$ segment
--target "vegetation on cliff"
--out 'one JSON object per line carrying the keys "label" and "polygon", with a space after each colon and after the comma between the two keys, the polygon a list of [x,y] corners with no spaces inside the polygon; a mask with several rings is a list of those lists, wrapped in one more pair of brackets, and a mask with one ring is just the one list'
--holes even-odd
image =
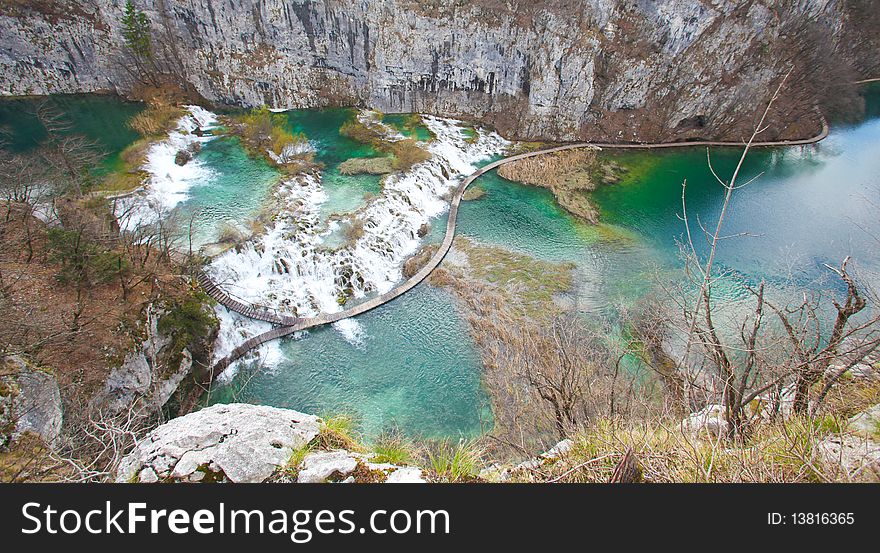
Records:
{"label": "vegetation on cliff", "polygon": [[[187,349],[194,363],[207,366],[217,325],[210,303],[205,296],[191,292],[179,276],[190,271],[185,259],[174,258],[172,252],[181,236],[172,219],[167,217],[154,224],[140,224],[123,231],[109,201],[87,192],[99,158],[81,137],[56,137],[53,125],[48,127],[48,144],[20,153],[5,152],[0,177],[3,213],[0,223],[0,357],[13,355],[50,370],[60,386],[64,407],[65,435],[63,450],[52,453],[67,459],[66,466],[94,466],[110,461],[97,436],[109,439],[101,429],[116,424],[100,398],[104,395],[112,372],[132,360],[146,341],[167,339],[174,343],[146,361],[157,375],[177,369],[183,349]],[[131,430],[158,415],[155,405],[150,410],[134,402],[126,416]],[[166,338],[151,336],[150,316],[160,304],[169,308],[159,325]],[[67,163],[47,162],[58,156]]]}

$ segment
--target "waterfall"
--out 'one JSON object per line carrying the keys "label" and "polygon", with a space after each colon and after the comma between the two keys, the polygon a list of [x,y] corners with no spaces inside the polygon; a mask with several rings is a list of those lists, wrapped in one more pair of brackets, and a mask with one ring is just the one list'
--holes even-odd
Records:
{"label": "waterfall", "polygon": [[[355,240],[335,250],[323,243],[338,223],[327,224],[319,219],[320,205],[327,200],[320,178],[313,175],[300,175],[283,181],[276,190],[275,197],[281,208],[272,225],[265,233],[236,250],[231,250],[213,260],[206,271],[229,292],[249,302],[307,317],[344,309],[339,300],[347,296],[349,305],[370,295],[388,291],[402,279],[402,263],[419,249],[423,240],[418,235],[418,228],[448,210],[447,196],[464,176],[476,170],[475,164],[502,152],[508,143],[495,133],[480,131],[475,141],[469,141],[458,121],[426,116],[423,121],[436,138],[425,146],[432,158],[414,166],[407,172],[386,177],[381,194],[360,210],[343,217],[341,223],[362,225],[363,233]],[[269,325],[247,319],[218,306],[222,332],[215,348],[215,358],[220,359],[246,338],[267,330]],[[363,330],[356,320],[343,320],[333,326],[355,347],[363,341]],[[277,343],[263,347],[264,363],[272,367],[282,358]],[[222,378],[227,379],[234,375],[234,364]]]}
{"label": "waterfall", "polygon": [[153,223],[166,216],[177,206],[187,199],[190,188],[196,184],[210,181],[214,173],[203,161],[195,157],[183,166],[177,164],[175,160],[177,153],[182,150],[192,151],[194,145],[207,142],[217,137],[210,134],[200,136],[197,130],[210,131],[217,127],[217,115],[198,106],[185,106],[188,113],[179,119],[175,128],[169,134],[167,138],[151,145],[146,155],[146,160],[141,169],[149,174],[145,187],[134,195],[122,199],[116,203],[117,217],[125,230],[132,230],[140,225]]}

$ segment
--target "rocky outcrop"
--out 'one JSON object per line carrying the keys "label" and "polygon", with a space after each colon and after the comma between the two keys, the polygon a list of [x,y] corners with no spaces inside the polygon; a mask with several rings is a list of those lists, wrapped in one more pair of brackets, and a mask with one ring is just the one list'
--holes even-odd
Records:
{"label": "rocky outcrop", "polygon": [[319,433],[319,421],[317,417],[285,409],[243,404],[217,405],[174,419],[156,428],[121,463],[117,472],[117,482],[201,481],[262,482],[280,468],[286,466],[295,450],[309,443]]}
{"label": "rocky outcrop", "polygon": [[729,424],[726,419],[724,406],[719,404],[711,404],[698,411],[689,415],[682,421],[681,426],[684,431],[695,435],[706,434],[713,437],[723,436],[727,435],[729,428]]}
{"label": "rocky outcrop", "polygon": [[417,483],[426,482],[421,468],[374,462],[372,455],[344,450],[317,450],[308,452],[300,462],[291,462],[295,452],[310,448],[321,431],[321,419],[292,410],[245,404],[216,405],[173,419],[155,429],[120,463],[116,477],[117,482],[261,482],[265,481],[309,483],[338,482],[359,482]]}
{"label": "rocky outcrop", "polygon": [[5,446],[22,434],[29,433],[39,436],[48,446],[56,446],[60,437],[63,421],[63,408],[59,387],[55,378],[52,374],[34,367],[18,356],[8,356],[0,360],[0,447]]}
{"label": "rocky outcrop", "polygon": [[359,453],[342,450],[334,451],[319,451],[308,454],[302,462],[296,481],[300,483],[317,483],[330,482],[353,483],[426,483],[423,470],[417,467],[403,467],[388,463],[376,463],[372,461],[370,456]]}
{"label": "rocky outcrop", "polygon": [[859,481],[876,482],[880,481],[880,443],[861,436],[842,434],[827,437],[816,445],[817,455],[823,462],[832,477],[844,481]]}
{"label": "rocky outcrop", "polygon": [[551,448],[535,457],[522,462],[514,466],[504,466],[497,463],[484,468],[480,471],[479,476],[483,480],[492,482],[496,481],[501,482],[509,481],[513,477],[519,474],[532,473],[548,466],[555,464],[556,462],[566,458],[570,455],[575,445],[574,441],[570,439],[563,439]]}
{"label": "rocky outcrop", "polygon": [[[779,79],[792,65],[795,69],[772,128],[764,134],[787,136],[813,134],[820,126],[812,111],[814,102],[844,104],[856,97],[849,82],[879,70],[880,42],[876,32],[880,15],[869,2],[761,0],[753,2],[708,2],[701,0],[582,0],[440,1],[266,0],[256,3],[209,0],[136,1],[149,17],[160,65],[176,73],[207,99],[226,104],[288,108],[337,104],[364,105],[388,112],[423,112],[480,119],[515,138],[650,140],[693,136],[738,139]],[[4,3],[0,15],[0,91],[10,95],[131,89],[130,61],[122,57],[121,19],[124,3],[116,0],[23,1]]]}
{"label": "rocky outcrop", "polygon": [[199,343],[190,343],[178,349],[174,336],[160,331],[159,322],[167,312],[149,307],[145,323],[145,339],[137,348],[127,354],[120,366],[113,368],[102,391],[92,401],[93,407],[113,413],[117,413],[134,405],[152,412],[164,407],[187,379],[198,378],[193,372],[194,358],[193,349],[198,357],[201,366],[206,366],[210,358],[210,348],[216,336],[216,329],[207,335],[192,338]]}

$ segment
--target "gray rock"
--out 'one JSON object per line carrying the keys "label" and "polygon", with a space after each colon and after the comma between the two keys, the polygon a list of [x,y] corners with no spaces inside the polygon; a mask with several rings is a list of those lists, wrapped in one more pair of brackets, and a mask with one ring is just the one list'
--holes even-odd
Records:
{"label": "gray rock", "polygon": [[844,434],[830,436],[819,442],[816,446],[817,455],[822,461],[833,477],[840,477],[839,471],[844,471],[846,480],[875,482],[880,481],[880,444],[870,439],[858,436]]}
{"label": "gray rock", "polygon": [[175,392],[180,384],[191,373],[193,361],[191,353],[186,349],[182,351],[177,366],[168,367],[167,350],[172,338],[159,332],[158,323],[162,313],[149,307],[147,321],[147,337],[137,350],[128,353],[120,366],[113,368],[105,383],[104,390],[95,396],[92,402],[93,407],[113,413],[122,412],[137,401],[153,410],[161,408]]}
{"label": "gray rock", "polygon": [[138,475],[149,469],[160,479],[169,478],[183,480],[202,479],[209,473],[214,479],[227,479],[233,482],[261,482],[287,464],[294,450],[310,442],[319,433],[319,418],[291,410],[244,404],[213,405],[212,406],[170,421],[156,428],[120,464],[116,478],[118,482],[128,482]]}
{"label": "gray rock", "polygon": [[540,455],[541,458],[547,460],[557,460],[564,457],[572,450],[574,443],[571,439],[564,439],[547,451]]}
{"label": "gray rock", "polygon": [[[599,134],[616,140],[652,139],[671,134],[722,134],[737,138],[754,114],[787,66],[785,29],[802,21],[814,21],[820,44],[829,44],[821,59],[845,67],[852,62],[866,70],[877,67],[876,29],[847,2],[768,0],[754,3],[677,0],[634,1],[584,0],[574,9],[552,2],[495,3],[489,8],[484,1],[423,3],[399,0],[376,2],[345,0],[226,2],[220,10],[215,0],[168,0],[140,3],[156,32],[171,33],[162,40],[175,45],[181,73],[209,101],[246,106],[266,105],[282,108],[313,107],[335,102],[369,106],[387,112],[422,112],[479,117],[522,136],[570,139]],[[0,15],[0,93],[17,95],[130,89],[134,82],[119,62],[124,1],[94,0],[72,3],[77,8],[62,18],[55,9],[34,9],[25,1]],[[812,101],[799,102],[787,120],[812,116]]]}
{"label": "gray rock", "polygon": [[848,422],[847,430],[859,433],[869,437],[876,437],[880,438],[880,403],[866,410],[851,417]]}
{"label": "gray rock", "polygon": [[423,477],[423,470],[417,467],[402,467],[395,470],[388,475],[385,481],[387,483],[427,483]]}
{"label": "gray rock", "polygon": [[139,482],[144,483],[154,483],[158,481],[158,477],[154,470],[150,467],[146,467],[141,470],[138,476]]}
{"label": "gray rock", "polygon": [[713,436],[725,435],[728,431],[729,425],[725,417],[724,405],[714,404],[710,404],[700,411],[693,413],[683,420],[681,425],[683,430],[692,434],[698,434],[703,433]]}
{"label": "gray rock", "polygon": [[305,458],[297,479],[297,483],[319,483],[327,481],[332,476],[343,478],[351,474],[357,468],[358,458],[346,451],[334,451],[330,452],[318,452],[309,454]]}
{"label": "gray rock", "polygon": [[59,386],[54,376],[49,373],[30,366],[25,360],[18,356],[9,356],[0,361],[4,364],[3,389],[7,391],[5,396],[0,396],[0,420],[0,427],[9,424],[13,425],[12,435],[0,438],[0,446],[6,439],[14,439],[26,431],[40,436],[47,445],[56,446],[60,437],[63,421],[63,409]]}

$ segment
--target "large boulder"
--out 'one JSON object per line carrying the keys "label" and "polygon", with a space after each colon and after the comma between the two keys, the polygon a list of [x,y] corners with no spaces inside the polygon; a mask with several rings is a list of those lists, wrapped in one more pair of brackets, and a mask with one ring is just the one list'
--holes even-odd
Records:
{"label": "large boulder", "polygon": [[37,435],[49,446],[56,446],[59,439],[63,422],[63,411],[60,390],[55,378],[51,373],[32,366],[21,357],[13,355],[0,359],[0,447],[5,445],[25,432]]}
{"label": "large boulder", "polygon": [[262,482],[288,463],[294,451],[308,443],[319,434],[319,418],[291,410],[245,404],[229,404],[212,406],[172,420],[156,428],[120,464],[117,474],[117,482],[186,481],[202,481]]}

